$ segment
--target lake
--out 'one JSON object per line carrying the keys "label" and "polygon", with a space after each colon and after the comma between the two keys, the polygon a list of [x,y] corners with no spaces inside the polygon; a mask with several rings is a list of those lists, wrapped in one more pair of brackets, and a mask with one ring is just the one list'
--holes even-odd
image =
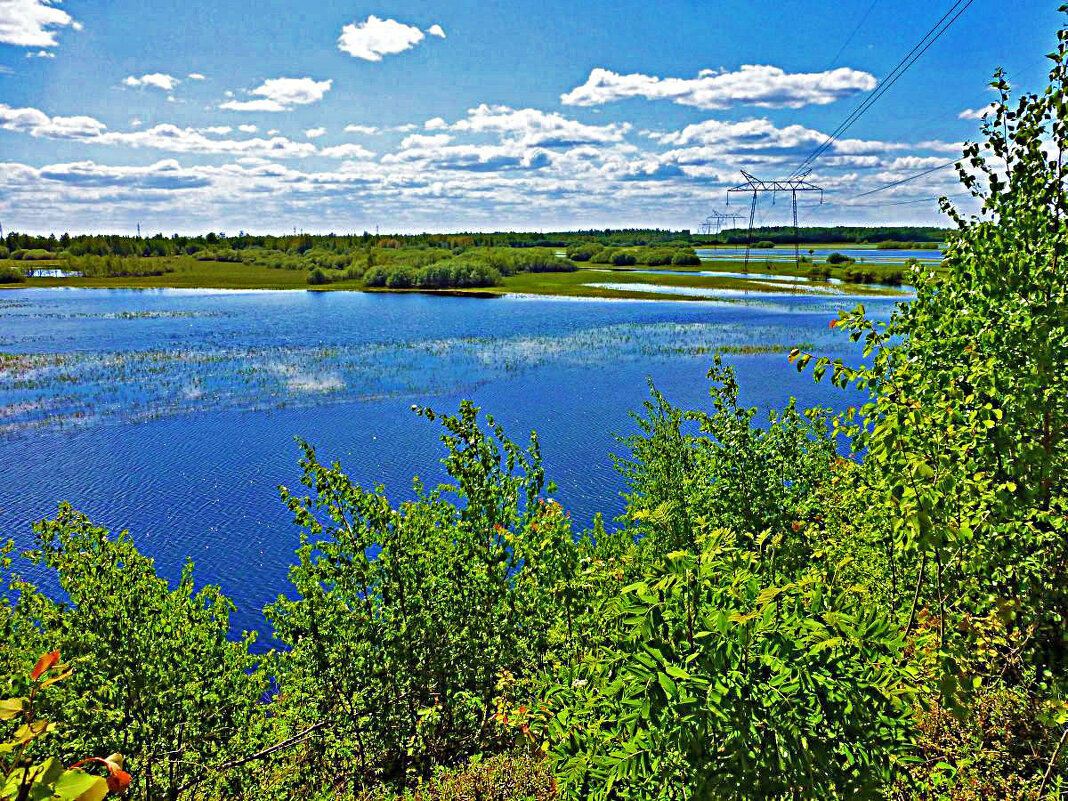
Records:
{"label": "lake", "polygon": [[[691,407],[707,402],[706,371],[717,348],[761,348],[764,352],[725,357],[738,371],[744,401],[763,407],[780,407],[792,395],[803,404],[844,408],[858,398],[799,374],[786,362],[785,349],[806,342],[822,354],[856,360],[859,350],[827,325],[839,307],[856,305],[858,298],[799,294],[753,295],[735,301],[609,301],[506,296],[495,300],[417,294],[281,291],[18,289],[0,292],[0,456],[6,487],[0,503],[0,534],[28,546],[31,522],[52,514],[59,500],[67,500],[105,527],[131,530],[140,549],[156,558],[160,574],[175,578],[187,557],[195,559],[197,582],[218,583],[240,608],[234,623],[241,629],[261,627],[260,607],[283,591],[298,533],[277,496],[277,485],[299,486],[297,436],[316,444],[322,459],[337,460],[364,485],[384,484],[394,499],[409,498],[414,474],[433,484],[442,478],[439,426],[411,413],[413,403],[453,412],[462,398],[472,398],[520,441],[537,428],[549,477],[560,486],[556,496],[583,528],[601,511],[607,522],[621,513],[623,486],[609,454],[625,452],[614,436],[634,431],[628,412],[640,409],[650,378],[672,401]],[[878,317],[889,314],[893,300],[869,298],[863,301]]]}
{"label": "lake", "polygon": [[[900,264],[911,258],[923,264],[939,264],[942,259],[941,249],[922,250],[853,248],[848,246],[812,248],[813,253],[809,253],[810,247],[801,244],[800,251],[801,255],[811,258],[815,263],[825,263],[828,255],[836,252],[854,259],[860,263],[885,264],[892,263]],[[775,248],[751,248],[750,253],[750,263],[756,265],[765,262],[794,262],[794,250],[792,245],[781,245]],[[739,261],[745,258],[745,247],[724,246],[715,248],[698,248],[694,250],[703,261]]]}

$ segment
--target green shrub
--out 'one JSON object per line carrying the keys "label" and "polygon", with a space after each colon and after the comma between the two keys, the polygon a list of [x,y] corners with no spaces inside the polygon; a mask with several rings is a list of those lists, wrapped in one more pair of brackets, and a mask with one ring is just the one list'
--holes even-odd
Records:
{"label": "green shrub", "polygon": [[634,254],[626,251],[616,251],[611,257],[611,264],[615,266],[632,266],[636,264],[637,260]]}
{"label": "green shrub", "polygon": [[771,249],[775,247],[775,242],[768,240],[762,240],[754,243],[753,247],[757,249]]}
{"label": "green shrub", "polygon": [[566,250],[566,257],[572,261],[581,262],[590,261],[593,256],[605,248],[600,243],[581,243],[569,246]]}
{"label": "green shrub", "polygon": [[10,253],[10,258],[14,260],[31,261],[42,261],[53,260],[57,258],[56,254],[44,249],[19,249]]}
{"label": "green shrub", "polygon": [[702,264],[701,259],[692,250],[688,252],[681,249],[673,255],[671,263],[677,266],[698,266]]}
{"label": "green shrub", "polygon": [[544,498],[546,487],[536,436],[526,450],[512,443],[491,419],[482,427],[476,407],[464,401],[458,416],[442,418],[451,488],[427,490],[416,484],[416,500],[393,507],[380,489],[370,493],[354,484],[337,466],[322,465],[311,448],[304,445],[303,482],[313,493],[309,499],[282,489],[282,496],[302,530],[299,562],[289,571],[294,590],[266,610],[278,639],[290,649],[281,656],[277,710],[292,731],[325,720],[329,734],[307,760],[306,769],[329,778],[341,797],[377,782],[400,784],[431,773],[437,765],[454,765],[476,753],[509,748],[493,721],[501,676],[529,677],[552,659],[569,658],[573,648],[568,625],[581,598],[570,582],[578,561],[577,547],[562,508]]}
{"label": "green shrub", "polygon": [[385,282],[385,287],[393,289],[402,289],[411,288],[416,286],[416,271],[408,267],[401,266],[392,268],[388,271]]}
{"label": "green shrub", "polygon": [[309,273],[306,280],[309,285],[323,285],[331,283],[331,278],[320,268],[317,267]]}
{"label": "green shrub", "polygon": [[57,649],[76,669],[66,681],[53,687],[40,711],[64,731],[53,743],[64,765],[90,754],[109,753],[121,744],[137,796],[148,796],[148,787],[163,797],[191,781],[213,783],[209,767],[236,753],[261,718],[260,698],[268,686],[248,651],[252,636],[231,643],[228,638],[232,603],[213,586],[196,587],[190,563],[173,587],[156,575],[153,560],[140,554],[126,532],[113,536],[64,503],[55,518],[33,526],[38,548],[29,555],[37,573],[46,571],[57,579],[64,600],[51,600],[26,583],[15,580],[15,603],[0,615],[0,633],[5,644],[19,644],[20,648],[0,649],[0,661],[19,657],[26,653]]}
{"label": "green shrub", "polygon": [[895,761],[909,753],[913,732],[910,718],[911,678],[902,664],[904,640],[886,613],[872,607],[863,591],[838,584],[832,566],[786,580],[725,531],[701,531],[693,549],[668,553],[606,603],[601,613],[602,646],[588,652],[574,668],[546,676],[541,731],[547,739],[563,799],[736,798],[740,799],[874,797],[900,772]]}
{"label": "green shrub", "polygon": [[22,271],[14,267],[4,265],[0,265],[0,284],[21,283],[26,281],[26,277]]}
{"label": "green shrub", "polygon": [[832,265],[842,265],[855,263],[855,259],[837,252],[833,252],[827,256],[826,263]]}
{"label": "green shrub", "polygon": [[375,266],[368,269],[364,274],[363,279],[365,286],[370,287],[385,287],[387,278],[389,273],[386,268],[379,266]]}

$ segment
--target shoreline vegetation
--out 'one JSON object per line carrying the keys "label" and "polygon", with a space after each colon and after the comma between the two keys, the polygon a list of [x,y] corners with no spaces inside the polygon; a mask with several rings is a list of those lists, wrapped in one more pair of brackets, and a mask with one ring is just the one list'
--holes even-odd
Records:
{"label": "shoreline vegetation", "polygon": [[[502,239],[497,245],[494,236],[375,237],[367,236],[223,237],[216,234],[193,238],[63,237],[40,238],[11,233],[0,247],[0,288],[37,287],[258,289],[337,291],[436,292],[483,297],[506,294],[673,300],[708,300],[719,290],[735,293],[804,292],[820,294],[879,295],[900,294],[899,286],[917,284],[926,272],[939,269],[930,255],[940,242],[888,241],[840,244],[806,243],[800,263],[793,263],[791,246],[774,253],[775,243],[768,239],[752,254],[747,270],[729,236],[715,242],[683,232],[580,232],[531,241]],[[909,254],[895,259],[885,253],[899,249]],[[716,254],[719,248],[732,248],[730,254]],[[849,249],[850,257],[832,248]]]}

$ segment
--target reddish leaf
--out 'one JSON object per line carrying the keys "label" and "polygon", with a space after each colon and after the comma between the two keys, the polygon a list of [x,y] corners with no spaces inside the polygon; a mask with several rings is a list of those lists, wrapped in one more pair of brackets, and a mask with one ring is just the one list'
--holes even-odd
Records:
{"label": "reddish leaf", "polygon": [[131,782],[132,778],[130,774],[122,770],[118,770],[111,773],[107,778],[107,786],[110,791],[117,794],[124,792]]}
{"label": "reddish leaf", "polygon": [[58,663],[60,658],[60,654],[59,650],[55,650],[40,657],[31,673],[31,679],[36,680],[44,673]]}

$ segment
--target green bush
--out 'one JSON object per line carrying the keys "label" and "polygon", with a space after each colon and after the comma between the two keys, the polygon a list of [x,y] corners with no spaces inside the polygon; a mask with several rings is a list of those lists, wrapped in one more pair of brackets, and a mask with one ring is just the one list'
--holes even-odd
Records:
{"label": "green bush", "polygon": [[113,536],[64,503],[55,518],[33,526],[38,546],[29,556],[37,572],[46,571],[57,579],[65,600],[52,600],[17,578],[12,586],[15,603],[0,615],[0,634],[5,645],[0,660],[25,660],[25,655],[57,648],[76,669],[66,681],[52,688],[40,711],[63,730],[63,737],[52,742],[64,765],[90,754],[109,753],[121,744],[137,795],[167,795],[190,782],[213,784],[210,767],[240,751],[245,738],[253,734],[263,713],[259,701],[268,686],[248,652],[251,636],[232,643],[228,638],[232,603],[213,586],[197,588],[190,564],[173,588],[156,575],[153,560],[139,554],[126,532]]}
{"label": "green bush", "polygon": [[753,244],[753,247],[757,249],[773,249],[776,245],[774,241],[768,240],[762,240]]}
{"label": "green bush", "polygon": [[317,267],[309,273],[306,280],[309,285],[325,285],[331,283],[331,278],[320,268]]}
{"label": "green bush", "polygon": [[634,254],[626,251],[617,251],[611,255],[611,264],[615,266],[632,266],[636,264],[637,260]]}
{"label": "green bush", "polygon": [[833,252],[827,256],[826,263],[832,265],[843,265],[855,263],[855,259],[837,252]]}
{"label": "green bush", "polygon": [[604,246],[598,243],[582,243],[569,246],[566,250],[566,257],[572,261],[581,262],[590,261],[594,255],[604,249]]}
{"label": "green bush", "polygon": [[4,265],[0,265],[0,284],[22,283],[26,281],[26,277],[23,272],[14,267]]}
{"label": "green bush", "polygon": [[692,251],[688,251],[680,250],[673,255],[671,263],[677,266],[698,266],[702,264],[701,259]]}
{"label": "green bush", "polygon": [[[289,572],[294,591],[266,610],[277,637],[288,649],[281,657],[277,711],[294,731],[316,721],[327,721],[329,735],[309,758],[305,768],[327,777],[342,797],[376,782],[403,783],[481,752],[506,749],[499,727],[492,725],[502,673],[528,678],[554,658],[569,658],[574,646],[568,625],[581,598],[571,582],[579,552],[562,509],[544,498],[546,486],[536,437],[525,450],[508,440],[490,417],[484,429],[474,406],[465,401],[458,416],[441,417],[448,454],[444,462],[453,486],[428,491],[416,485],[416,500],[393,507],[382,492],[361,490],[336,466],[323,465],[309,446],[304,446],[304,485],[314,493],[309,499],[282,489],[282,496],[302,530],[299,562]],[[350,751],[360,741],[358,757]],[[305,780],[294,775],[294,787]]]}
{"label": "green bush", "polygon": [[671,551],[605,604],[601,615],[602,643],[571,669],[547,676],[542,724],[564,798],[660,799],[673,797],[738,799],[876,797],[898,773],[895,760],[908,754],[913,739],[910,717],[911,678],[902,664],[904,639],[887,614],[871,606],[864,592],[836,582],[833,567],[792,577],[777,576],[774,566],[721,531],[703,531],[691,550]]}
{"label": "green bush", "polygon": [[31,261],[42,261],[53,260],[57,258],[56,254],[44,249],[19,249],[10,253],[10,258],[14,260]]}

